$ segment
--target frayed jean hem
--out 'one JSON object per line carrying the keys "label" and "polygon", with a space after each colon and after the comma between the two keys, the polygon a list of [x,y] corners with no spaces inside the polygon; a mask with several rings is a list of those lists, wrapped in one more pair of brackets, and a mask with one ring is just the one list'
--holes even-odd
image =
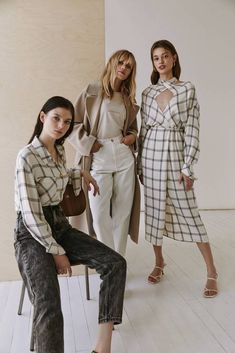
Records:
{"label": "frayed jean hem", "polygon": [[105,323],[112,322],[116,325],[121,324],[122,322],[122,318],[118,317],[101,317],[103,318],[99,318],[98,321],[99,324]]}

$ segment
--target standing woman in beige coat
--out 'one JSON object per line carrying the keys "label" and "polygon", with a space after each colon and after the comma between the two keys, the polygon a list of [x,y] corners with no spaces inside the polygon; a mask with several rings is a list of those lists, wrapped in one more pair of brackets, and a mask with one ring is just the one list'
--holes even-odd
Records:
{"label": "standing woman in beige coat", "polygon": [[138,239],[140,200],[139,184],[136,175],[136,162],[134,154],[136,146],[137,126],[136,116],[139,108],[135,103],[135,90],[136,62],[132,53],[126,50],[119,50],[110,57],[102,75],[100,82],[89,84],[78,98],[75,104],[75,119],[76,125],[69,140],[71,144],[75,147],[77,152],[76,163],[83,162],[83,167],[89,170],[99,185],[100,193],[99,197],[94,197],[92,193],[88,193],[91,216],[88,221],[93,228],[98,240],[125,256],[128,233],[136,243]]}

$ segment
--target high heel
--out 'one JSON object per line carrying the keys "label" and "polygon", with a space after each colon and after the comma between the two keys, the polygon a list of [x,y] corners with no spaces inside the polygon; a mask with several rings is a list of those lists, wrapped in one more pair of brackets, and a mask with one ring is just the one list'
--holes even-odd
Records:
{"label": "high heel", "polygon": [[160,273],[159,274],[155,276],[150,274],[148,277],[148,283],[152,284],[156,284],[160,282],[162,278],[163,274],[164,276],[164,272],[163,270],[166,265],[164,262],[163,267],[157,266],[154,267],[154,269],[156,269],[160,270]]}
{"label": "high heel", "polygon": [[[212,298],[216,297],[218,293],[218,289],[212,289],[205,287],[203,293],[203,297],[206,298]],[[207,277],[207,280],[210,280],[217,281],[218,275],[216,272],[215,277]],[[212,292],[214,294],[208,294]]]}

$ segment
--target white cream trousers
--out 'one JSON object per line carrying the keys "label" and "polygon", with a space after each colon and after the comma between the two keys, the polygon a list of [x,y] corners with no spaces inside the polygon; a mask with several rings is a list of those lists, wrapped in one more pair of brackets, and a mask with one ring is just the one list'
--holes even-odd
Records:
{"label": "white cream trousers", "polygon": [[134,158],[130,148],[121,142],[122,136],[108,139],[97,139],[103,145],[98,152],[94,153],[91,170],[91,174],[96,180],[99,186],[100,194],[94,197],[91,191],[89,194],[89,199],[93,220],[93,226],[98,239],[105,244],[124,256],[126,251],[127,240],[130,217],[133,201],[135,180],[134,171]]}

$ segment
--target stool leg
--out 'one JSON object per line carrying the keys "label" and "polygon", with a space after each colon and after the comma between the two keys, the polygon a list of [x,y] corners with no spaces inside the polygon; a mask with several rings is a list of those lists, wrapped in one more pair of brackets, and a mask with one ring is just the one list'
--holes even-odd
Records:
{"label": "stool leg", "polygon": [[[33,311],[32,316],[32,325],[31,330],[30,345],[30,351],[34,351],[34,311]],[[33,307],[32,309],[33,310]]]}
{"label": "stool leg", "polygon": [[25,293],[25,285],[23,281],[22,283],[21,292],[19,305],[18,310],[18,315],[21,315],[22,314],[22,310],[23,304]]}
{"label": "stool leg", "polygon": [[89,275],[88,266],[85,265],[85,275],[86,291],[86,296],[87,300],[90,300],[90,296],[89,281]]}
{"label": "stool leg", "polygon": [[[21,315],[22,313],[23,301],[24,303],[25,290],[26,288],[24,282],[22,282],[21,292],[19,305],[18,310],[18,315]],[[30,344],[30,351],[34,351],[34,333],[33,320],[32,323],[31,333]]]}

